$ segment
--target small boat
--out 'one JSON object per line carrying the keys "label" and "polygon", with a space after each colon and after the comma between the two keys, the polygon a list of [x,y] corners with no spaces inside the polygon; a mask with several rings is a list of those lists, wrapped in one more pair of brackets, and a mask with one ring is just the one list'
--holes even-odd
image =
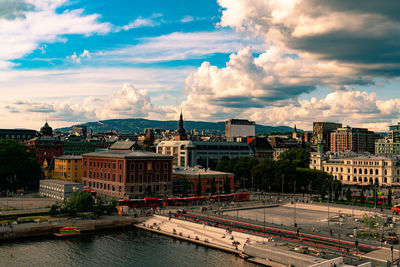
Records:
{"label": "small boat", "polygon": [[62,227],[64,228],[60,228],[58,233],[54,233],[55,236],[60,237],[69,237],[76,236],[81,234],[79,229],[76,228],[78,227]]}

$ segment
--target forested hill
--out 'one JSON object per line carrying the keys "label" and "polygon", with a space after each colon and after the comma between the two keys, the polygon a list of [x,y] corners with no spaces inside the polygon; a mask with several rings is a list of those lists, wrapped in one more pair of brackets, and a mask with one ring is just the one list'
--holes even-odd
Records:
{"label": "forested hill", "polygon": [[[92,130],[97,133],[112,130],[118,131],[120,133],[142,133],[147,128],[155,128],[168,130],[178,129],[178,121],[164,121],[141,119],[112,119],[110,120],[106,120],[81,124],[87,126],[88,131]],[[200,132],[203,131],[206,133],[223,134],[225,131],[225,126],[224,122],[215,122],[193,121],[184,121],[184,128],[188,131],[194,129]],[[291,132],[293,128],[286,126],[267,126],[256,124],[256,134],[279,132]],[[56,131],[68,132],[71,131],[71,127],[67,127],[56,129]]]}

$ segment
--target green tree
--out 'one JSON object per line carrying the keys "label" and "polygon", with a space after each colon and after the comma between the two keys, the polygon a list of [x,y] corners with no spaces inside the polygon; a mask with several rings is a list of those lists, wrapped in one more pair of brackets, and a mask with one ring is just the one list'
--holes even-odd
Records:
{"label": "green tree", "polygon": [[37,190],[41,173],[39,162],[35,156],[34,151],[28,149],[25,145],[9,139],[0,139],[0,191],[22,189]]}
{"label": "green tree", "polygon": [[117,207],[116,209],[117,203],[117,201],[114,197],[106,206],[105,210],[107,214],[111,214],[116,211],[117,211]]}
{"label": "green tree", "polygon": [[352,191],[351,190],[351,186],[348,186],[346,193],[346,197],[347,201],[350,201],[351,199],[351,195]]}
{"label": "green tree", "polygon": [[323,184],[320,191],[321,199],[324,200],[327,192],[326,189],[326,184]]}
{"label": "green tree", "polygon": [[365,200],[365,189],[366,188],[362,187],[360,195],[360,203],[363,204],[364,204]]}
{"label": "green tree", "polygon": [[197,196],[201,196],[202,192],[202,187],[200,174],[198,179],[197,186],[197,190],[196,194]]}
{"label": "green tree", "polygon": [[92,196],[89,192],[83,191],[79,191],[81,192],[76,192],[72,193],[72,194],[65,204],[65,209],[68,213],[70,215],[74,215],[78,212],[89,212],[94,211],[94,200]]}
{"label": "green tree", "polygon": [[231,190],[230,183],[230,179],[227,177],[225,177],[223,185],[224,189],[224,193],[227,194],[229,194]]}
{"label": "green tree", "polygon": [[387,199],[387,201],[388,205],[392,205],[392,191],[390,187],[388,190]]}
{"label": "green tree", "polygon": [[210,188],[211,194],[211,195],[215,195],[216,191],[216,181],[214,176],[213,179],[211,181],[211,186],[210,184],[211,190]]}
{"label": "green tree", "polygon": [[266,160],[260,162],[252,168],[251,172],[252,176],[254,179],[255,188],[266,191],[271,187],[275,189],[276,186],[274,185],[275,181],[275,174],[276,170],[275,168],[274,161]]}
{"label": "green tree", "polygon": [[279,155],[278,159],[283,160],[287,160],[293,162],[296,166],[297,167],[307,168],[309,167],[310,159],[310,151],[307,150],[302,148],[297,148],[299,149],[291,149],[286,151]]}

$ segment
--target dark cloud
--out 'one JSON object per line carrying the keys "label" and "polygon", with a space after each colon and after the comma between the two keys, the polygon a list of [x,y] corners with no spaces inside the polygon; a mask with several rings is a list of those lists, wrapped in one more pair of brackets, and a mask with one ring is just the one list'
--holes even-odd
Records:
{"label": "dark cloud", "polygon": [[0,0],[0,18],[4,18],[8,20],[13,20],[17,18],[25,18],[25,12],[34,10],[35,7],[31,4],[26,2],[23,0]]}

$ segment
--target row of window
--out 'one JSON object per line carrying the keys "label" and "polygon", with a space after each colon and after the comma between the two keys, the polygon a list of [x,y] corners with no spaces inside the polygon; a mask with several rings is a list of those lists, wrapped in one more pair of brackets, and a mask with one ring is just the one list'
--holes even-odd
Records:
{"label": "row of window", "polygon": [[[357,168],[354,168],[353,171],[354,174],[368,174],[372,175],[374,174],[374,170],[372,169],[364,169],[364,171],[360,168],[359,168],[357,173]],[[323,167],[323,170],[329,172],[329,171],[334,172],[334,171],[338,172],[339,170],[339,168],[337,166],[336,168],[332,167]],[[375,169],[375,175],[379,175],[379,170],[377,169]],[[347,173],[351,173],[351,169],[349,167],[347,170]],[[384,170],[384,174],[387,175],[387,170]],[[343,168],[341,166],[340,171],[341,172],[343,172]],[[397,174],[400,174],[400,170],[397,170]]]}
{"label": "row of window", "polygon": [[[90,188],[103,190],[116,191],[118,187],[118,189],[119,194],[122,190],[122,187],[120,186],[116,187],[115,185],[106,184],[106,183],[97,182],[93,182],[93,184],[90,180],[88,183],[88,187]],[[141,193],[142,191],[143,193],[143,189],[149,187],[140,185],[138,186],[130,186],[128,187],[130,192],[132,193],[136,190]],[[168,188],[166,183],[162,186],[163,185],[156,184],[155,187],[155,191],[158,192],[163,188],[163,191],[167,191]],[[84,181],[84,186],[86,186],[86,181]]]}

